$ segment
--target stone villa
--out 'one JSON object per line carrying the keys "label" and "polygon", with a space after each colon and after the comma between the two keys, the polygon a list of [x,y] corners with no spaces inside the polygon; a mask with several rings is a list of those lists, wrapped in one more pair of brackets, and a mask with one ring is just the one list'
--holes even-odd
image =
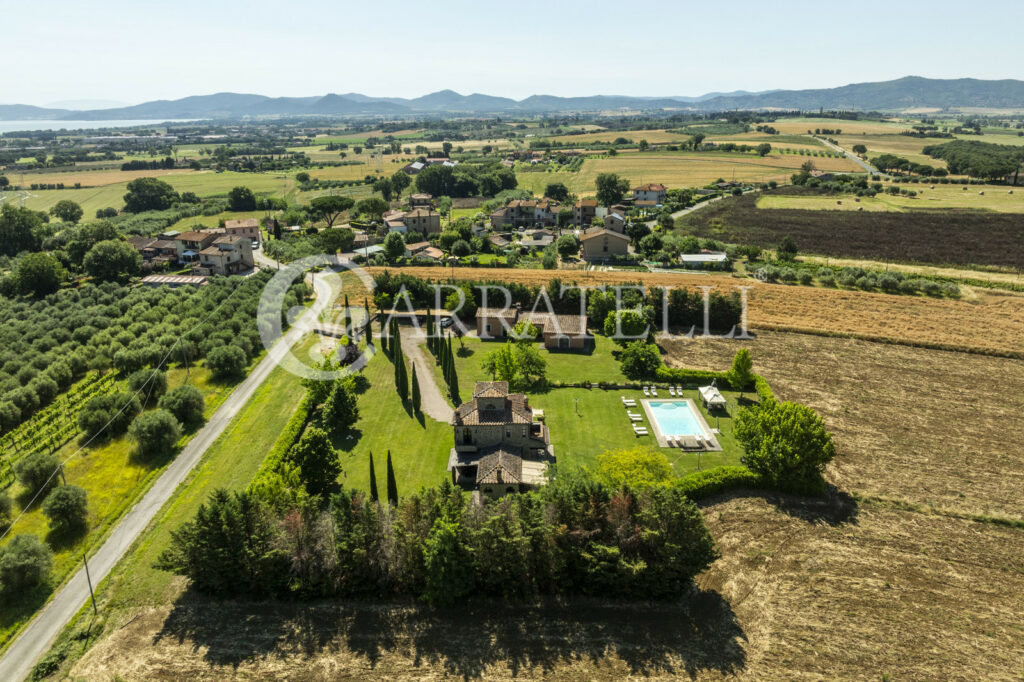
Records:
{"label": "stone villa", "polygon": [[454,483],[488,497],[499,497],[509,493],[521,492],[544,485],[548,464],[555,461],[546,424],[534,419],[534,413],[525,394],[509,394],[508,382],[476,382],[472,399],[456,408],[452,418],[454,445],[450,452],[448,467]]}

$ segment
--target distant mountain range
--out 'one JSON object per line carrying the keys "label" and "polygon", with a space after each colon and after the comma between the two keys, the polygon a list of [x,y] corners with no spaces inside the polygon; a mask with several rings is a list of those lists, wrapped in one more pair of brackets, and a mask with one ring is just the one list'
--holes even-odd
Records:
{"label": "distant mountain range", "polygon": [[220,93],[173,100],[157,100],[132,106],[80,110],[19,105],[0,105],[0,120],[89,120],[94,121],[126,119],[237,119],[253,117],[320,115],[325,116],[405,116],[561,113],[633,110],[656,111],[716,111],[768,109],[894,111],[912,108],[1024,108],[1024,80],[937,79],[909,76],[892,81],[855,84],[830,89],[778,90],[751,92],[710,93],[697,97],[673,96],[659,97],[604,96],[566,97],[535,95],[519,100],[476,93],[463,95],[451,90],[443,90],[416,98],[373,97],[352,93],[305,97],[272,97],[250,94]]}

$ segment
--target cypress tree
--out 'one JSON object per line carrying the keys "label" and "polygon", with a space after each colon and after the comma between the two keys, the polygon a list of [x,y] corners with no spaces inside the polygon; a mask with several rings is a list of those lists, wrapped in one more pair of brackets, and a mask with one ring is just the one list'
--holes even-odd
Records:
{"label": "cypress tree", "polygon": [[415,413],[420,412],[421,406],[421,397],[419,385],[414,362],[413,362],[411,371],[412,375],[411,380],[411,396],[413,409]]}
{"label": "cypress tree", "polygon": [[426,319],[426,348],[432,353],[434,353],[433,332],[433,317],[428,308],[428,313]]}
{"label": "cypress tree", "polygon": [[366,336],[368,345],[373,345],[373,334],[371,313],[366,300],[364,298],[364,305],[366,316],[365,336]]}
{"label": "cypress tree", "polygon": [[375,502],[379,501],[379,498],[376,481],[373,456],[371,451],[369,455],[369,483],[371,500]]}
{"label": "cypress tree", "polygon": [[442,370],[442,375],[446,384],[449,382],[450,371],[450,366],[449,357],[446,351],[446,347],[443,341],[439,341],[440,359],[439,357]]}
{"label": "cypress tree", "polygon": [[449,390],[453,401],[456,405],[460,403],[457,372],[453,360],[450,364],[450,369]]}
{"label": "cypress tree", "polygon": [[398,498],[397,483],[395,478],[390,450],[388,450],[387,459],[387,495],[388,501],[391,505],[396,506],[398,505]]}

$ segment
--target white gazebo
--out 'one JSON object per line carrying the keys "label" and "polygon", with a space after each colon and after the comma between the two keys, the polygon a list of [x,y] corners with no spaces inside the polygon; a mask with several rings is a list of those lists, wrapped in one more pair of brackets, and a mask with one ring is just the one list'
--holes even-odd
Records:
{"label": "white gazebo", "polygon": [[700,387],[698,390],[706,409],[722,408],[726,408],[726,400],[714,384],[708,386]]}

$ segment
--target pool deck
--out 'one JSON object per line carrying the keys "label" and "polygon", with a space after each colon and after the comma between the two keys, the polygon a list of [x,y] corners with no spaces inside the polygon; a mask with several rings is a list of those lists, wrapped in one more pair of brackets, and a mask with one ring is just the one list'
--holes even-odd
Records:
{"label": "pool deck", "polygon": [[663,433],[650,405],[651,402],[663,402],[686,403],[702,430],[705,441],[710,441],[711,446],[705,446],[702,451],[719,451],[723,450],[714,433],[691,398],[658,397],[651,399],[646,398],[641,400],[645,414],[653,430],[654,435],[660,447],[675,447],[668,444],[667,437],[678,435]]}

